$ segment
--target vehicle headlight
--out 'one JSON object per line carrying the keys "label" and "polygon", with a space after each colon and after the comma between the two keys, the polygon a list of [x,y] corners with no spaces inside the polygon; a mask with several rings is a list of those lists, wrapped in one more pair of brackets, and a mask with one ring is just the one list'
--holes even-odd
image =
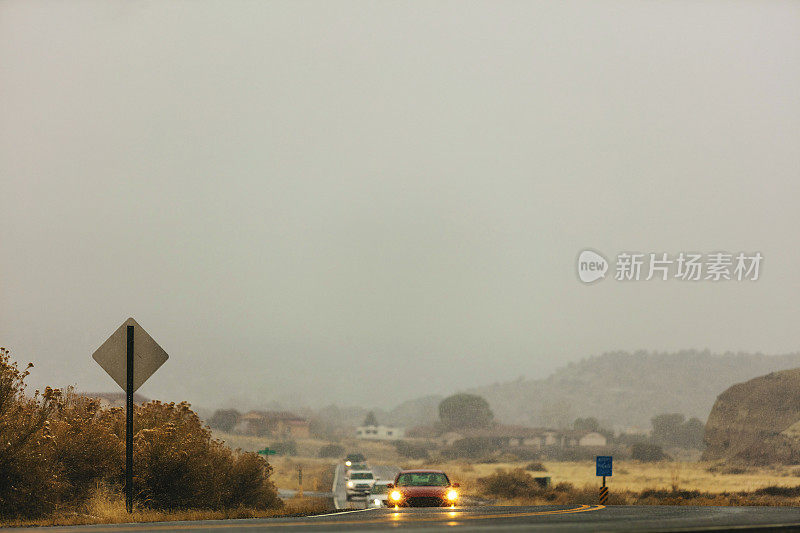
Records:
{"label": "vehicle headlight", "polygon": [[354,485],[353,481],[348,481],[347,483],[347,487],[349,488],[353,488],[354,486]]}
{"label": "vehicle headlight", "polygon": [[400,491],[395,490],[390,493],[390,498],[395,501],[399,501],[402,499],[402,495]]}
{"label": "vehicle headlight", "polygon": [[446,494],[446,498],[451,501],[455,501],[458,497],[458,493],[456,490],[450,489]]}
{"label": "vehicle headlight", "polygon": [[379,506],[381,504],[381,500],[379,499],[374,499],[373,502],[374,504]]}
{"label": "vehicle headlight", "polygon": [[348,460],[348,461],[345,462],[345,465],[348,467],[352,465],[352,462]]}

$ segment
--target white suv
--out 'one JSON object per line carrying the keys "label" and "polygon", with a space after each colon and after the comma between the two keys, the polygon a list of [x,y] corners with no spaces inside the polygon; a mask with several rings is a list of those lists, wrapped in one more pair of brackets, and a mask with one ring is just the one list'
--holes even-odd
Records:
{"label": "white suv", "polygon": [[346,492],[348,500],[355,496],[367,496],[370,492],[377,479],[371,470],[352,470],[349,471],[346,483]]}

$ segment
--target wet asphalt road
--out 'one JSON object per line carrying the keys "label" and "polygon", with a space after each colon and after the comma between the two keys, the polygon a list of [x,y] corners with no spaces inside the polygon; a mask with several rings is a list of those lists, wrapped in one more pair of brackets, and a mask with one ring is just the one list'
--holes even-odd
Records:
{"label": "wet asphalt road", "polygon": [[439,531],[443,530],[472,531],[544,531],[611,532],[724,531],[733,529],[741,531],[800,531],[800,508],[643,506],[573,506],[432,508],[355,510],[311,517],[267,519],[157,523],[41,528],[49,533],[113,533],[154,531],[189,532],[193,531],[237,533],[260,531],[295,531],[299,532],[344,531],[380,531],[391,529],[410,531]]}

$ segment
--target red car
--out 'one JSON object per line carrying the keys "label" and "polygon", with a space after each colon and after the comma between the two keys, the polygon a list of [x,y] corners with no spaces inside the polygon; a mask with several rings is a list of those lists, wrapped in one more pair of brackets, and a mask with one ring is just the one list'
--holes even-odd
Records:
{"label": "red car", "polygon": [[439,470],[404,470],[397,475],[393,483],[389,485],[388,506],[453,506],[457,504],[459,498],[458,483],[452,483],[444,472]]}

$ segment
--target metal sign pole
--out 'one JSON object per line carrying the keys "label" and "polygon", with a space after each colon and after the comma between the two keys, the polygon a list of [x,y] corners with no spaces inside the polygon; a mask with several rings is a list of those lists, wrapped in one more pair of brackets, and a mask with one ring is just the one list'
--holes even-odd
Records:
{"label": "metal sign pole", "polygon": [[128,513],[132,513],[133,509],[133,418],[134,404],[133,400],[134,380],[134,326],[128,324],[127,329],[127,361],[126,370],[127,374],[126,385],[126,470],[125,485],[126,507]]}

